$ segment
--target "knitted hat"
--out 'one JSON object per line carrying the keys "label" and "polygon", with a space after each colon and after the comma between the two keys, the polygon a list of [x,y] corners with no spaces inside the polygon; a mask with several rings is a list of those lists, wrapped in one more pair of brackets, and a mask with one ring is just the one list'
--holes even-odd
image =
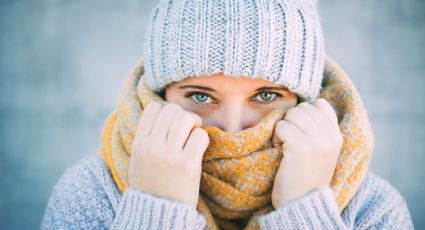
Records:
{"label": "knitted hat", "polygon": [[171,82],[181,80],[187,77],[212,75],[222,73],[226,76],[241,76],[264,79],[286,87],[303,101],[316,99],[320,92],[325,60],[324,49],[324,41],[320,23],[315,4],[317,0],[161,0],[152,11],[150,22],[145,41],[145,58],[146,84],[154,91],[159,91]]}

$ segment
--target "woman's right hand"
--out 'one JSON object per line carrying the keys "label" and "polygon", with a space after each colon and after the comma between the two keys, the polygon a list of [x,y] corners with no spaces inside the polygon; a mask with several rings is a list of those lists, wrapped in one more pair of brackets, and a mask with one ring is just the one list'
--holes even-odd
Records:
{"label": "woman's right hand", "polygon": [[196,208],[198,200],[201,174],[202,157],[207,148],[209,141],[208,135],[206,131],[200,128],[202,124],[202,120],[197,114],[183,110],[179,105],[172,103],[167,103],[163,105],[158,102],[152,102],[147,104],[140,118],[138,126],[133,143],[129,167],[129,187],[161,197],[186,204]]}

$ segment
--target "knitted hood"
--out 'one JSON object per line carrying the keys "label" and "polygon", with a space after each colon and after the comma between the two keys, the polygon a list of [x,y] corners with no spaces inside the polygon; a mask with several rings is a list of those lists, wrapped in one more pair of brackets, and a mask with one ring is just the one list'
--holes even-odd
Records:
{"label": "knitted hood", "polygon": [[[203,157],[200,193],[197,210],[206,217],[208,229],[216,229],[220,227],[224,229],[257,229],[258,227],[254,217],[267,213],[273,210],[270,199],[273,182],[282,158],[286,156],[281,147],[273,147],[271,140],[275,123],[283,118],[285,114],[284,109],[275,109],[267,114],[257,125],[236,133],[225,132],[216,127],[208,126],[203,126],[210,138],[210,143]],[[374,148],[374,138],[365,108],[357,90],[347,75],[331,58],[327,56],[325,66],[320,97],[327,99],[336,112],[340,129],[343,136],[343,143],[330,186],[335,194],[337,204],[341,213],[360,186],[366,174]],[[105,121],[101,135],[102,146],[100,152],[119,190],[123,192],[128,185],[128,170],[133,140],[138,124],[139,118],[146,104],[153,100],[163,100],[158,95],[147,87],[143,77],[144,71],[144,62],[142,58],[128,76],[125,84],[119,96],[114,110]]]}

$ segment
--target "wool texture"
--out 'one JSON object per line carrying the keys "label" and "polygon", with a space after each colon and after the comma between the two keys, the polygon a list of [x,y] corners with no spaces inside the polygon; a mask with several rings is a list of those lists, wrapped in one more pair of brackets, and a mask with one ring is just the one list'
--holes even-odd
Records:
{"label": "wool texture", "polygon": [[[236,133],[229,133],[212,126],[203,126],[210,138],[210,143],[203,157],[199,200],[197,207],[198,212],[206,217],[208,229],[258,229],[257,216],[265,214],[274,210],[270,200],[274,178],[285,153],[280,146],[273,147],[271,140],[275,123],[284,118],[285,113],[284,109],[275,109],[267,114],[257,125]],[[327,55],[323,74],[322,89],[319,96],[326,99],[333,107],[337,115],[340,130],[343,136],[343,143],[330,185],[341,213],[360,186],[366,174],[374,147],[374,138],[365,108],[357,90],[345,72]],[[141,58],[128,77],[114,109],[105,121],[101,135],[102,146],[100,152],[119,190],[123,193],[128,185],[128,170],[131,153],[131,148],[140,116],[145,106],[151,101],[162,101],[162,98],[149,88],[144,80],[144,60]]]}

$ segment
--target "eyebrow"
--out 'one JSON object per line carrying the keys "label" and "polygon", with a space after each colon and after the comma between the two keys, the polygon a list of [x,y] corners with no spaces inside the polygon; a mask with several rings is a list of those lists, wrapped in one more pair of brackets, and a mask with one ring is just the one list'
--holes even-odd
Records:
{"label": "eyebrow", "polygon": [[272,87],[261,87],[255,90],[255,91],[259,92],[257,91],[273,90],[279,90],[283,91],[288,90],[288,88],[283,86],[278,87],[274,87],[270,86]]}
{"label": "eyebrow", "polygon": [[[204,86],[192,85],[183,85],[178,87],[179,89],[192,88],[199,89],[207,91],[216,92],[215,90],[209,87]],[[280,90],[284,91],[289,89],[288,88],[283,86],[279,87],[275,87],[269,86],[271,87],[261,87],[255,90],[256,92],[260,91],[271,90]]]}
{"label": "eyebrow", "polygon": [[215,92],[215,90],[211,88],[205,86],[191,85],[182,85],[184,86],[179,86],[180,89],[191,88],[200,89],[202,90]]}

